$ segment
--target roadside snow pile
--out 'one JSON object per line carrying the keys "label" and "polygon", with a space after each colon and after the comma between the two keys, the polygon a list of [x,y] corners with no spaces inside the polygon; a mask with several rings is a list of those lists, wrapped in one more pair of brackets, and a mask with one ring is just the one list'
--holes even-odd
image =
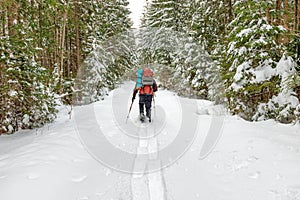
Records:
{"label": "roadside snow pile", "polygon": [[205,100],[198,100],[198,109],[196,113],[199,115],[206,115],[219,116],[223,115],[228,114],[228,113],[225,108],[224,105],[215,105],[213,102]]}

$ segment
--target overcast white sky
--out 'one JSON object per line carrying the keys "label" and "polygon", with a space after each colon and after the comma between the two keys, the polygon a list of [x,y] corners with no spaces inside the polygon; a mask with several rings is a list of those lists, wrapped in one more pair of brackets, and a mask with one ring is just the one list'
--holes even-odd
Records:
{"label": "overcast white sky", "polygon": [[140,24],[140,19],[142,15],[143,9],[146,4],[146,0],[129,0],[129,8],[132,13],[131,13],[130,17],[131,17],[134,24],[133,25],[134,28],[138,28]]}

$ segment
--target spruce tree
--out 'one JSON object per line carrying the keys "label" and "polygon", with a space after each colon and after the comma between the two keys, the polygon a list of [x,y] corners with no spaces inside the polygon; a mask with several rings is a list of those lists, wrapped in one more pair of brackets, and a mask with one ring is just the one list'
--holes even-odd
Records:
{"label": "spruce tree", "polygon": [[266,12],[269,1],[237,1],[234,5],[235,18],[229,25],[230,32],[228,36],[228,41],[227,50],[224,54],[222,64],[222,71],[226,84],[226,93],[228,100],[230,110],[235,114],[238,114],[247,119],[251,120],[256,111],[260,102],[266,102],[274,95],[278,93],[280,80],[276,73],[276,65],[284,51],[284,47],[276,42],[276,38],[284,31],[283,27],[269,24],[266,17]]}

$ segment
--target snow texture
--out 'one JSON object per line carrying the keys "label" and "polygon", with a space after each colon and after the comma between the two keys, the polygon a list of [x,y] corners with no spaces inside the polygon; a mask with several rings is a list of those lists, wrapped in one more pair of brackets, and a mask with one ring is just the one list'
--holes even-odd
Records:
{"label": "snow texture", "polygon": [[[237,117],[224,114],[222,107],[212,105],[210,101],[197,100],[198,109],[190,113],[191,117],[197,113],[198,123],[197,135],[192,145],[183,156],[172,165],[154,173],[144,174],[135,174],[121,173],[105,166],[95,160],[84,148],[77,134],[73,118],[69,120],[68,109],[61,106],[57,121],[37,130],[24,130],[9,136],[0,136],[0,200],[22,200],[26,199],[35,200],[96,200],[100,199],[119,200],[141,199],[146,200],[173,199],[178,200],[185,199],[194,200],[199,199],[248,200],[253,199],[274,200],[286,200],[299,199],[300,195],[300,146],[300,125],[282,125],[271,120],[257,123],[247,122]],[[155,152],[160,148],[164,148],[173,141],[179,122],[175,114],[181,108],[175,103],[169,101],[175,98],[173,93],[166,91],[158,91],[156,99],[156,103],[164,108],[170,105],[173,109],[165,109],[167,122],[160,136],[147,140],[133,140],[120,131],[111,118],[112,112],[112,93],[103,101],[94,103],[96,116],[102,118],[107,115],[103,129],[108,130],[106,135],[112,143],[127,151],[143,153]],[[214,118],[223,115],[224,119],[222,134],[214,150],[204,159],[200,159],[199,155],[204,141]],[[138,111],[138,104],[134,104],[131,120],[135,120]],[[129,97],[133,83],[128,83],[121,88],[127,88]],[[134,167],[140,167],[137,159]],[[81,106],[82,112],[89,107]],[[159,153],[153,159],[159,158]],[[86,117],[87,122],[92,119]]]}

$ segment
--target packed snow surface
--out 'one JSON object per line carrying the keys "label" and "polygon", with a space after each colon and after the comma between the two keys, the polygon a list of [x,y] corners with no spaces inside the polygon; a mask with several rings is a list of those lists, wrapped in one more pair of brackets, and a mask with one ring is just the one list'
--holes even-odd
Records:
{"label": "packed snow surface", "polygon": [[[109,94],[103,101],[97,102],[92,105],[80,106],[81,117],[86,114],[88,109],[92,108],[97,122],[107,140],[117,148],[129,153],[136,154],[136,158],[132,166],[132,173],[124,172],[99,161],[82,140],[76,118],[79,113],[74,108],[71,120],[68,114],[69,108],[61,107],[57,121],[40,129],[20,131],[13,135],[5,136],[0,136],[0,200],[130,200],[134,199],[153,200],[180,200],[184,199],[193,200],[199,199],[210,200],[296,200],[300,199],[300,132],[299,125],[283,125],[270,120],[256,123],[247,122],[237,117],[224,114],[221,106],[215,106],[210,102],[202,100],[183,99],[168,91],[161,90],[157,92],[153,112],[153,124],[145,124],[142,130],[149,130],[157,125],[162,125],[159,134],[149,138],[134,137],[128,136],[120,126],[116,126],[116,119],[124,119],[125,124],[127,113],[121,113],[117,117],[113,108],[116,102],[125,102],[129,104],[133,83],[129,82]],[[150,154],[156,161],[160,161],[160,155],[174,142],[184,121],[188,122],[196,119],[197,127],[193,140],[181,157],[164,168],[163,162],[157,162],[158,170],[148,173],[133,173],[140,168],[139,156]],[[137,119],[138,111],[138,104],[136,100],[127,123],[131,122],[137,126],[143,126]],[[201,155],[208,137],[215,137],[215,145],[212,151],[207,151],[205,156]],[[181,115],[186,107],[192,104],[196,102],[195,110],[189,110],[188,114]],[[93,116],[83,119],[87,123],[92,121]],[[82,134],[94,134],[87,132]],[[129,106],[124,109],[128,111]]]}

